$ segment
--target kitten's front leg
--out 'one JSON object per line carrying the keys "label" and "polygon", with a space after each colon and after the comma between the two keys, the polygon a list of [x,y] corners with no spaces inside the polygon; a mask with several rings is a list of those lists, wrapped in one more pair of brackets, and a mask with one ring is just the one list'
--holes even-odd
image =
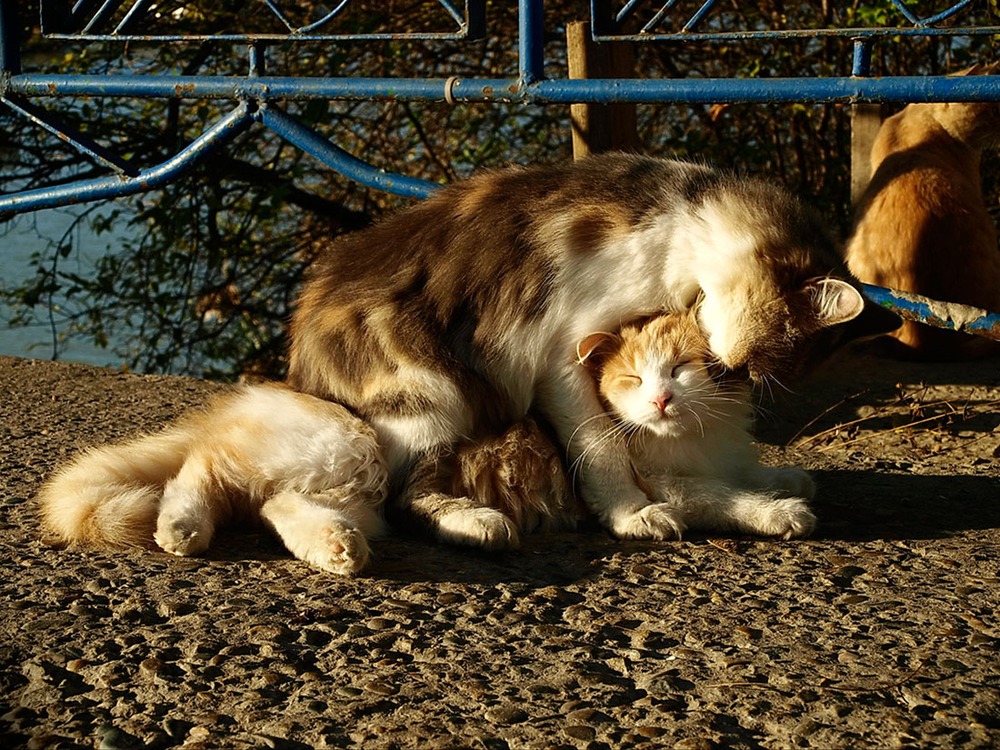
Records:
{"label": "kitten's front leg", "polygon": [[700,478],[682,478],[665,475],[655,475],[645,477],[658,501],[678,509],[690,529],[706,531],[733,531],[761,536],[789,539],[807,536],[815,529],[816,519],[805,498],[734,487],[720,480]]}
{"label": "kitten's front leg", "polygon": [[672,539],[680,537],[684,524],[676,510],[668,505],[653,503],[637,483],[626,443],[598,400],[591,376],[581,367],[571,363],[563,368],[556,379],[539,385],[539,408],[556,430],[561,443],[567,450],[571,469],[585,504],[615,536],[626,539]]}

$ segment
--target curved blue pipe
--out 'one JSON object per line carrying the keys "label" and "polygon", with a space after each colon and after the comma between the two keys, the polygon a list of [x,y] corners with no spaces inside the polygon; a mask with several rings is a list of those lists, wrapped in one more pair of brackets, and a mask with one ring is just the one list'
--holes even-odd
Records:
{"label": "curved blue pipe", "polygon": [[0,219],[11,213],[77,204],[90,201],[114,198],[130,195],[156,188],[178,177],[193,165],[235,138],[252,124],[251,105],[243,102],[172,158],[152,168],[139,170],[134,177],[114,175],[31,190],[0,197]]}
{"label": "curved blue pipe", "polygon": [[1000,341],[1000,314],[965,305],[934,300],[918,294],[893,290],[862,283],[862,293],[871,301],[895,312],[905,319],[936,327],[959,331]]}

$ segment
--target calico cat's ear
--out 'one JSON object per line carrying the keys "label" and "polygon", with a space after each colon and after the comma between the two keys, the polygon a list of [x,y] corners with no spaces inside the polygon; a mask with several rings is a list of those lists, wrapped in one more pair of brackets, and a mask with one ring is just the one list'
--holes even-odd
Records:
{"label": "calico cat's ear", "polygon": [[589,334],[576,345],[577,364],[595,367],[599,367],[603,356],[612,345],[618,343],[619,337],[614,334],[602,332]]}
{"label": "calico cat's ear", "polygon": [[844,340],[873,337],[895,330],[902,324],[902,319],[895,313],[865,299],[855,287],[845,281],[829,278],[825,278],[809,282],[806,287],[817,313],[820,323],[825,326],[832,326],[841,323],[848,323],[843,332]]}
{"label": "calico cat's ear", "polygon": [[860,315],[864,309],[865,303],[864,299],[858,290],[850,284],[842,280],[830,278],[824,278],[808,282],[805,289],[812,303],[820,323],[825,326],[831,326],[852,320]]}

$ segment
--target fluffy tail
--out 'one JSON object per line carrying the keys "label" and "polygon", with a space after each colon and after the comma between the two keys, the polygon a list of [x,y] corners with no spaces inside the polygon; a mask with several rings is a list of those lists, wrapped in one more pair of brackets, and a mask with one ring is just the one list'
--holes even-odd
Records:
{"label": "fluffy tail", "polygon": [[37,497],[43,526],[52,537],[49,541],[60,546],[123,547],[130,546],[155,547],[153,539],[164,484],[179,471],[185,459],[192,437],[187,430],[176,426],[163,432],[122,443],[93,449],[82,454],[57,472],[41,489]]}

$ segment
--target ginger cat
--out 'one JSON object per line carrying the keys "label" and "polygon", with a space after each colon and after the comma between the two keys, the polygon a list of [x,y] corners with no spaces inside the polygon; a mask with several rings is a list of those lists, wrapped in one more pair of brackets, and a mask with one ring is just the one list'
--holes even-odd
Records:
{"label": "ginger cat", "polygon": [[579,361],[594,373],[603,402],[612,416],[614,425],[587,448],[578,460],[584,462],[610,445],[625,444],[639,485],[655,504],[651,506],[678,539],[685,529],[739,532],[787,539],[809,535],[817,523],[808,505],[816,488],[807,473],[797,468],[772,468],[761,466],[749,432],[751,421],[750,391],[747,383],[727,377],[717,364],[698,325],[695,312],[691,312],[661,316],[624,326],[617,334],[596,333],[584,339],[579,346]]}
{"label": "ginger cat", "polygon": [[[994,224],[985,204],[981,188],[980,165],[983,150],[1000,143],[1000,104],[993,102],[914,103],[886,120],[880,128],[871,154],[872,180],[858,204],[856,224],[846,252],[849,270],[863,282],[924,295],[940,301],[961,303],[993,311],[1000,311],[1000,254]],[[981,356],[1000,351],[997,343],[977,336],[940,329],[908,321],[892,335],[898,340],[897,354],[927,359],[957,359]],[[980,75],[995,72],[996,65],[972,67],[959,75]]]}

